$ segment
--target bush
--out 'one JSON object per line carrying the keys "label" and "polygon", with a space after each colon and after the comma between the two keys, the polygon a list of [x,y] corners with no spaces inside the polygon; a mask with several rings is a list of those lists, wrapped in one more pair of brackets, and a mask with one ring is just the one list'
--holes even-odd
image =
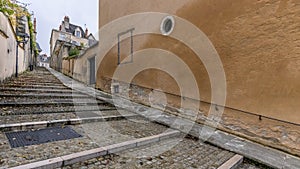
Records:
{"label": "bush", "polygon": [[72,48],[71,50],[70,48],[69,55],[70,56],[78,56],[80,54],[80,50],[76,48]]}

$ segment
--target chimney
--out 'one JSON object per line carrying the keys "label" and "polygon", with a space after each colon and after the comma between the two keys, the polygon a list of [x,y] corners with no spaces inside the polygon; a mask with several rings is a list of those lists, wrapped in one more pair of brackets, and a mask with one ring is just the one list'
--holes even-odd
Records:
{"label": "chimney", "polygon": [[85,33],[85,37],[88,37],[88,28],[86,28]]}
{"label": "chimney", "polygon": [[63,30],[62,29],[62,25],[59,26],[59,31]]}
{"label": "chimney", "polygon": [[37,33],[36,25],[37,27],[36,22],[36,18],[34,18],[34,33]]}
{"label": "chimney", "polygon": [[65,15],[64,20],[65,29],[69,29],[70,27],[69,28],[70,20],[68,16],[66,16]]}

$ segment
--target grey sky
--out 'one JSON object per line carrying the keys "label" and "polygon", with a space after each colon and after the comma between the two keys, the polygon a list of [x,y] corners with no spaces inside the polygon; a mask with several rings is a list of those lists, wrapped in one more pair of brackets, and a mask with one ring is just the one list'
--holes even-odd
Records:
{"label": "grey sky", "polygon": [[45,53],[50,54],[49,49],[49,42],[52,29],[58,29],[65,15],[68,15],[70,18],[70,22],[77,25],[81,26],[85,29],[84,25],[86,24],[88,29],[90,33],[95,33],[98,28],[98,0],[85,0],[87,1],[79,0],[18,0],[19,2],[28,3],[32,4],[28,7],[30,12],[34,10],[34,14],[37,19],[37,40],[43,50],[42,54]]}

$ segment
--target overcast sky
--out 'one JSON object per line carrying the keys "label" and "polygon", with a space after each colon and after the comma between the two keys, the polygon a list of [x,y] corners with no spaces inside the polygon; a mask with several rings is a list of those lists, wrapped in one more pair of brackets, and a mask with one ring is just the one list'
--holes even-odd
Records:
{"label": "overcast sky", "polygon": [[37,19],[37,40],[41,47],[43,51],[42,53],[50,54],[49,49],[49,44],[51,32],[52,29],[58,29],[65,15],[68,15],[70,18],[70,22],[77,25],[82,26],[83,29],[85,29],[85,23],[90,33],[95,33],[98,28],[98,0],[85,0],[87,1],[81,0],[18,0],[19,2],[28,3],[32,3],[28,7],[30,12],[34,10],[34,15]]}

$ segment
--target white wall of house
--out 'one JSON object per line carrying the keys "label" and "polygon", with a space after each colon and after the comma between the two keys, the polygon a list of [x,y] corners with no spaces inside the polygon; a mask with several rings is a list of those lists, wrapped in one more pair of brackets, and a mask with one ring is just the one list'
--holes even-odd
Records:
{"label": "white wall of house", "polygon": [[[16,70],[16,45],[17,45],[15,32],[9,20],[4,14],[0,12],[0,82],[11,76],[15,74]],[[23,48],[19,46],[18,49],[18,71],[19,73],[23,72],[27,69],[29,65],[30,47],[29,43]],[[29,32],[29,29],[27,24],[26,32],[30,33]]]}

